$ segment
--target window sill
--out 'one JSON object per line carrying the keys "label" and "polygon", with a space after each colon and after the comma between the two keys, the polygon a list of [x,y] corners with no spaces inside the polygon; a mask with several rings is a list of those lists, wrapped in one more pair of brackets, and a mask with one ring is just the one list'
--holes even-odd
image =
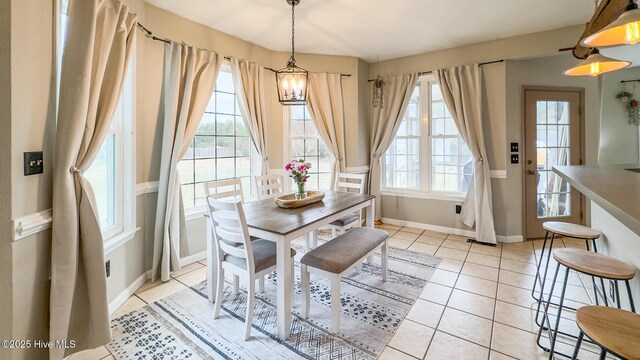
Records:
{"label": "window sill", "polygon": [[104,243],[104,254],[106,255],[123,245],[134,238],[136,233],[141,229],[139,227],[132,230],[120,232],[120,233],[105,240]]}
{"label": "window sill", "polygon": [[438,200],[443,201],[460,202],[464,202],[466,195],[465,193],[453,193],[431,192],[427,192],[415,190],[393,189],[384,189],[381,191],[381,195],[386,196],[402,197],[422,199]]}

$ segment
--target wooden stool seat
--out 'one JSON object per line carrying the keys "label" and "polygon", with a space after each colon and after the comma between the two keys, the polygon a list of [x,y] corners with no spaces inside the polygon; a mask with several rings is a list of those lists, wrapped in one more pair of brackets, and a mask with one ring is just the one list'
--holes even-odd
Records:
{"label": "wooden stool seat", "polygon": [[640,315],[627,311],[614,308],[599,306],[586,306],[578,309],[575,315],[577,325],[583,333],[593,341],[610,352],[627,359],[640,359],[640,321]]}
{"label": "wooden stool seat", "polygon": [[543,228],[548,231],[557,234],[569,237],[583,239],[595,239],[599,238],[601,234],[600,232],[589,227],[577,224],[562,222],[543,222]]}
{"label": "wooden stool seat", "polygon": [[584,250],[567,248],[553,250],[553,258],[559,263],[569,268],[586,274],[608,279],[617,280],[629,280],[634,278],[635,274],[635,268],[621,261],[611,257]]}

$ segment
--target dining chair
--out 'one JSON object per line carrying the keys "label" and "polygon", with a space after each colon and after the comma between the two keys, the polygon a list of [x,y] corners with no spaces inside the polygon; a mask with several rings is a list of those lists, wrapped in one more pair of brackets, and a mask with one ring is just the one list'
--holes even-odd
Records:
{"label": "dining chair", "polygon": [[[237,178],[225,180],[203,182],[204,192],[206,197],[210,197],[215,200],[226,201],[226,202],[239,200],[244,204],[244,197],[241,180]],[[233,279],[234,292],[238,294],[239,288],[239,277],[234,274]],[[264,287],[264,278],[261,277],[259,287],[261,293]],[[251,237],[252,241],[258,238]],[[213,226],[211,223],[209,226]]]}
{"label": "dining chair", "polygon": [[[336,191],[347,192],[356,192],[364,195],[366,174],[337,173],[334,187]],[[361,226],[362,222],[362,212],[358,210],[358,213],[350,214],[331,222],[328,226],[332,231],[332,237],[336,237],[336,230],[341,234],[345,233],[346,229],[356,226]]]}
{"label": "dining chair", "polygon": [[284,186],[283,176],[279,174],[268,174],[270,175],[255,176],[254,179],[256,187],[258,200],[273,198],[284,194],[283,186]]}
{"label": "dining chair", "polygon": [[[206,197],[207,208],[213,227],[213,235],[216,251],[217,281],[214,310],[214,320],[219,317],[224,288],[224,272],[229,272],[243,279],[247,289],[247,302],[245,324],[245,340],[249,339],[251,332],[255,299],[255,284],[257,279],[261,279],[262,287],[264,283],[264,276],[276,269],[277,250],[275,242],[261,239],[251,241],[242,204],[240,201],[228,202],[218,200],[211,194]],[[291,249],[292,259],[296,254],[295,250]],[[293,274],[294,262],[291,260]]]}
{"label": "dining chair", "polygon": [[233,179],[213,181],[204,182],[203,184],[205,193],[205,196],[210,196],[214,199],[218,200],[225,199],[240,199],[241,202],[244,203],[244,197],[241,180],[238,177]]}

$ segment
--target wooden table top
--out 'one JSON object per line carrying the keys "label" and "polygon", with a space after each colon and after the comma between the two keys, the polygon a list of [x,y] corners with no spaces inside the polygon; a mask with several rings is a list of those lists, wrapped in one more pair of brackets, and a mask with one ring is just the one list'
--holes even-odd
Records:
{"label": "wooden table top", "polygon": [[363,203],[375,198],[376,196],[356,193],[351,193],[322,190],[325,194],[323,201],[296,209],[287,209],[279,208],[275,203],[273,199],[268,199],[244,204],[244,210],[247,221],[249,227],[266,231],[281,235],[286,235],[308,225],[312,224],[349,208]]}

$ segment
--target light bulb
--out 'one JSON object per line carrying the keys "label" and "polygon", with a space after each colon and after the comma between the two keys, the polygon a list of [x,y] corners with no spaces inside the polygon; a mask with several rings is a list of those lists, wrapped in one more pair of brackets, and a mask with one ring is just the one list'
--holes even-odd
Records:
{"label": "light bulb", "polygon": [[592,76],[596,76],[600,74],[601,70],[600,62],[595,62],[590,64],[590,73]]}
{"label": "light bulb", "polygon": [[286,91],[288,88],[289,84],[287,80],[285,79],[284,78],[282,85],[283,83],[283,89]]}
{"label": "light bulb", "polygon": [[640,27],[638,22],[630,22],[632,23],[627,23],[625,26],[625,38],[624,42],[627,44],[637,44],[640,40]]}

